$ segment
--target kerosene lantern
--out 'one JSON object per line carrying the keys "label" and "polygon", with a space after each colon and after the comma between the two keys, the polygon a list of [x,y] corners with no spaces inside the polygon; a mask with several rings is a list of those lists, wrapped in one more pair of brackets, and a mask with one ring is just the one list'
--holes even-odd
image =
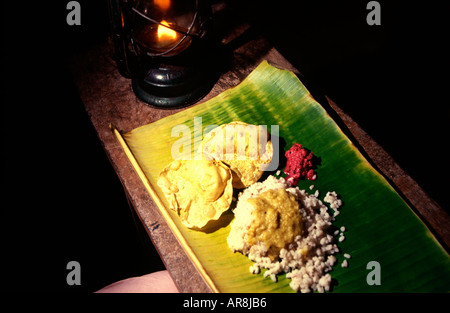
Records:
{"label": "kerosene lantern", "polygon": [[218,76],[213,65],[213,45],[209,35],[211,24],[211,9],[206,0],[109,0],[110,15],[113,47],[113,54],[120,72],[124,76],[132,79],[132,87],[138,98],[152,106],[160,108],[173,108],[186,106],[196,102],[210,91]]}

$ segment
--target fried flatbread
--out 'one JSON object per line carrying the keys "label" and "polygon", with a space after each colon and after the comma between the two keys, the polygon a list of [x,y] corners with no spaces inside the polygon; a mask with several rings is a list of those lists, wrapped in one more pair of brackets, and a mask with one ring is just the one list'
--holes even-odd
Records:
{"label": "fried flatbread", "polygon": [[184,225],[190,228],[201,229],[210,221],[219,219],[222,214],[230,207],[233,192],[231,171],[226,165],[219,161],[201,159],[203,160],[176,160],[171,163],[161,172],[157,182],[168,200],[170,209],[176,211]]}
{"label": "fried flatbread", "polygon": [[253,125],[242,122],[233,122],[216,127],[204,136],[201,147],[203,156],[207,159],[219,160],[229,166],[232,172],[232,183],[233,187],[239,189],[246,188],[260,179],[263,174],[265,166],[271,163],[273,152],[273,148],[270,139],[270,135],[265,127]]}

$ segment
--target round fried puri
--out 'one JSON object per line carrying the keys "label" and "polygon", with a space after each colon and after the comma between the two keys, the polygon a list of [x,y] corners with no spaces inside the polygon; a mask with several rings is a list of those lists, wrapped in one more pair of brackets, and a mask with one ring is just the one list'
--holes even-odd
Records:
{"label": "round fried puri", "polygon": [[190,228],[201,229],[210,221],[219,219],[222,214],[230,207],[233,191],[232,186],[231,171],[226,165],[219,161],[215,160],[204,160],[176,160],[171,163],[161,172],[157,182],[168,200],[170,209],[175,210],[180,217],[183,224]]}
{"label": "round fried puri", "polygon": [[264,166],[271,162],[273,153],[273,149],[269,134],[266,128],[241,122],[232,122],[217,127],[206,134],[202,141],[201,149],[205,158],[209,159],[220,160],[224,163],[229,166],[232,172],[232,183],[233,187],[239,189],[246,188],[260,179],[264,171]]}

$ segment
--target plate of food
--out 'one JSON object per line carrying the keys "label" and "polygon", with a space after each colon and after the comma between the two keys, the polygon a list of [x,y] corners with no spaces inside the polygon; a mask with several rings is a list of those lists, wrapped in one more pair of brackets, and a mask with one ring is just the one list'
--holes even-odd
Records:
{"label": "plate of food", "polygon": [[126,133],[114,132],[130,160],[174,234],[211,289],[216,292],[448,292],[450,288],[450,257],[426,226],[384,177],[374,168],[293,73],[274,67],[264,61],[238,85],[203,103]]}

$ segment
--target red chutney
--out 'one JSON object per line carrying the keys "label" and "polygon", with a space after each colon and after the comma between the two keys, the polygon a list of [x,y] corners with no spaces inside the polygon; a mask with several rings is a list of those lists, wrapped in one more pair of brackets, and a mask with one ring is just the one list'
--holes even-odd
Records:
{"label": "red chutney", "polygon": [[287,160],[286,167],[284,171],[287,176],[286,180],[293,185],[297,185],[300,179],[316,180],[317,174],[314,172],[312,158],[313,160],[313,153],[306,150],[301,144],[295,143],[285,154]]}

